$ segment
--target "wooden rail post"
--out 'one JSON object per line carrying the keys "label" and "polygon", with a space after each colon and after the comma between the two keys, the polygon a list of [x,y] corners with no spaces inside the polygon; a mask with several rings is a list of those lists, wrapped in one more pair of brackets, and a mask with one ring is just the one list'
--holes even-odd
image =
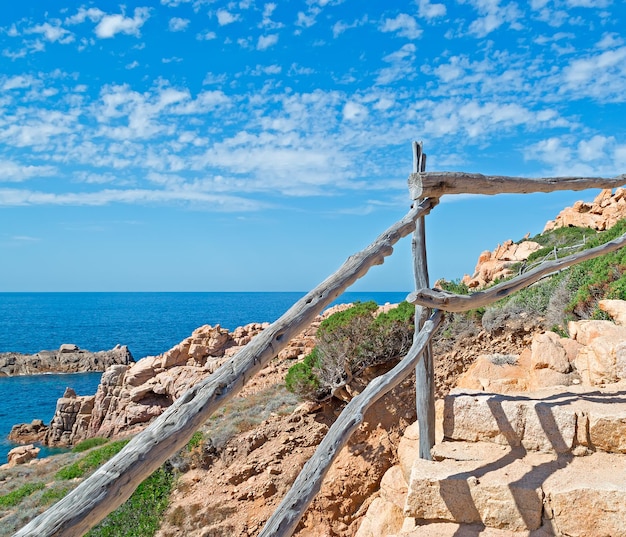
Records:
{"label": "wooden rail post", "polygon": [[[435,413],[434,390],[434,369],[432,351],[432,347],[429,342],[424,351],[422,360],[417,363],[415,369],[416,381],[416,409],[420,435],[419,442],[419,458],[431,460],[431,450],[435,442]],[[414,273],[416,289],[429,288],[425,235],[425,219],[423,215],[416,223],[416,229],[413,234],[412,243],[412,249],[414,264]],[[413,142],[413,173],[425,172],[426,159],[421,142]],[[415,338],[417,338],[426,320],[431,313],[430,309],[416,304],[415,309]],[[413,201],[418,204],[418,199]]]}

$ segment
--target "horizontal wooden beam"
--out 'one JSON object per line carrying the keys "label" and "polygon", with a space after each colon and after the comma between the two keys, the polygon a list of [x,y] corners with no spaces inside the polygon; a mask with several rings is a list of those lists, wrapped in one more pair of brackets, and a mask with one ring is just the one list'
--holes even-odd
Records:
{"label": "horizontal wooden beam", "polygon": [[598,257],[626,246],[626,233],[610,242],[560,259],[544,263],[531,271],[499,284],[484,291],[480,291],[469,295],[460,295],[436,289],[421,289],[410,294],[406,300],[410,303],[426,307],[435,308],[450,312],[462,312],[489,305],[536,282],[546,275],[578,263]]}
{"label": "horizontal wooden beam", "polygon": [[626,185],[626,174],[611,178],[564,177],[530,178],[499,176],[492,176],[460,172],[423,172],[410,174],[408,181],[412,199],[416,200],[427,197],[439,198],[449,194],[475,194],[492,195],[504,193],[516,193],[549,192],[565,190],[577,191],[593,188],[609,189]]}
{"label": "horizontal wooden beam", "polygon": [[306,463],[290,489],[262,530],[258,537],[286,537],[291,536],[303,514],[319,491],[324,478],[340,451],[345,446],[351,435],[362,422],[366,411],[380,398],[402,382],[413,370],[443,319],[442,311],[436,311],[424,325],[422,329],[415,338],[411,348],[404,359],[390,371],[372,380],[360,394],[351,400],[331,427],[311,458]]}
{"label": "horizontal wooden beam", "polygon": [[17,532],[13,537],[80,537],[131,496],[137,486],[187,443],[193,434],[217,409],[229,400],[297,335],[313,321],[316,316],[349,286],[367,273],[372,266],[382,264],[385,258],[391,254],[395,243],[415,230],[417,220],[429,212],[438,202],[431,199],[414,205],[404,218],[390,227],[365,249],[348,258],[338,270],[297,302],[290,309],[211,375],[185,392],[167,410],[127,444],[122,451],[102,466],[61,500]]}

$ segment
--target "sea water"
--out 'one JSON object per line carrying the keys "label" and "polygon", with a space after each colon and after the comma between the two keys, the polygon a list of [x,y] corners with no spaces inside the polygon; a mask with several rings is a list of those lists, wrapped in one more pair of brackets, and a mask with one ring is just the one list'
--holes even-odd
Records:
{"label": "sea water", "polygon": [[[161,354],[187,337],[198,327],[206,324],[219,325],[230,330],[252,322],[274,322],[305,294],[295,292],[253,293],[199,293],[0,293],[0,352],[36,353],[41,350],[54,350],[64,343],[71,343],[89,351],[108,350],[118,344],[127,345],[135,359]],[[0,377],[0,464],[6,461],[6,455],[13,446],[7,438],[12,426],[17,423],[29,423],[34,419],[40,419],[49,425],[54,413],[57,399],[62,396],[67,386],[73,388],[78,395],[91,395],[95,393],[101,373],[81,373],[77,374],[54,374],[13,377]],[[406,296],[406,292],[347,292],[335,302],[349,302],[373,300],[380,304],[401,302]],[[42,456],[50,452],[44,449]]]}

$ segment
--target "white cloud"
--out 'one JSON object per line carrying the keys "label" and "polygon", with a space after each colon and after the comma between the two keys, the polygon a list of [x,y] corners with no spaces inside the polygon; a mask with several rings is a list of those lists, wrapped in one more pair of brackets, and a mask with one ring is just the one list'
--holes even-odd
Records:
{"label": "white cloud", "polygon": [[348,101],[344,106],[342,112],[344,120],[349,121],[354,121],[358,122],[362,121],[367,118],[368,114],[368,109],[364,106],[358,103],[352,101]]}
{"label": "white cloud", "polygon": [[190,23],[190,20],[184,18],[174,17],[169,20],[168,26],[170,31],[175,32],[185,31]]}
{"label": "white cloud", "polygon": [[404,45],[401,49],[384,57],[383,60],[391,65],[380,70],[377,78],[376,83],[384,85],[392,83],[401,78],[409,79],[413,76],[408,73],[414,73],[413,64],[415,57],[416,47],[411,43]]}
{"label": "white cloud", "polygon": [[239,20],[240,16],[239,15],[235,15],[224,9],[218,9],[216,13],[218,24],[221,26],[227,25],[235,22]]}
{"label": "white cloud", "polygon": [[108,189],[95,192],[88,192],[50,193],[46,192],[14,189],[0,189],[0,206],[28,206],[47,205],[70,206],[102,206],[117,203],[136,204],[151,203],[186,202],[194,205],[199,204],[208,205],[212,210],[229,212],[234,211],[238,212],[258,210],[264,207],[263,203],[238,196],[218,195],[193,188],[182,188],[178,189]]}
{"label": "white cloud", "polygon": [[385,19],[379,28],[383,32],[395,32],[400,36],[410,39],[417,39],[422,35],[422,31],[414,18],[407,14],[401,13],[393,19]]}
{"label": "white cloud", "polygon": [[516,3],[512,2],[505,5],[500,5],[500,0],[468,0],[481,16],[470,23],[469,29],[470,33],[480,38],[486,36],[507,23],[511,29],[517,30],[522,29],[518,21],[523,18],[523,14]]}
{"label": "white cloud", "polygon": [[123,33],[129,35],[140,36],[140,29],[150,16],[149,8],[135,8],[133,17],[126,17],[122,14],[106,15],[99,22],[95,29],[96,36],[102,39],[114,37],[117,33]]}
{"label": "white cloud", "polygon": [[72,16],[65,19],[65,24],[70,25],[81,24],[87,19],[94,23],[99,21],[105,16],[105,12],[104,12],[97,8],[92,8],[86,9],[83,7],[81,7],[76,14]]}
{"label": "white cloud", "polygon": [[2,84],[2,88],[5,92],[13,89],[21,89],[33,86],[34,79],[31,76],[17,75],[12,77],[5,79]]}
{"label": "white cloud", "polygon": [[302,12],[298,12],[297,17],[295,24],[296,26],[304,28],[308,28],[312,26],[316,23],[316,16],[322,11],[318,8],[310,8],[307,13]]}
{"label": "white cloud", "polygon": [[570,91],[580,96],[585,95],[594,97],[602,101],[614,101],[623,102],[626,98],[626,46],[611,50],[606,50],[598,54],[572,60],[563,71],[563,85],[560,92]]}
{"label": "white cloud", "polygon": [[33,178],[50,176],[55,174],[57,170],[52,166],[44,166],[26,165],[12,161],[0,160],[0,182],[21,182]]}
{"label": "white cloud", "polygon": [[599,8],[605,8],[612,4],[612,0],[566,0],[567,5],[570,7],[576,7]]}
{"label": "white cloud", "polygon": [[341,21],[336,22],[333,26],[333,37],[336,38],[341,34],[347,30],[359,27],[365,25],[368,21],[368,17],[369,16],[365,15],[360,19],[355,20],[351,23],[345,23]]}
{"label": "white cloud", "polygon": [[534,159],[548,166],[548,173],[558,176],[574,175],[572,176],[613,176],[623,173],[626,162],[626,145],[618,143],[614,137],[610,136],[596,135],[589,139],[577,140],[572,134],[559,137],[552,137],[541,140],[529,147],[526,155],[528,159]]}
{"label": "white cloud", "polygon": [[129,70],[135,69],[135,68],[139,67],[140,63],[136,60],[134,60],[126,65],[125,68]]}
{"label": "white cloud", "polygon": [[259,36],[257,43],[257,50],[265,50],[273,46],[278,42],[279,38],[278,34],[271,34],[266,36]]}
{"label": "white cloud", "polygon": [[439,17],[446,16],[446,8],[445,4],[433,4],[428,0],[418,0],[418,13],[420,17],[430,20]]}
{"label": "white cloud", "polygon": [[55,26],[47,22],[32,27],[24,30],[24,34],[38,34],[43,36],[48,41],[52,43],[57,42],[63,44],[67,44],[73,42],[75,38],[71,32],[60,26],[60,21],[56,21]]}
{"label": "white cloud", "polygon": [[197,40],[204,41],[212,40],[216,39],[217,35],[215,32],[206,30],[202,32],[197,34],[196,37]]}

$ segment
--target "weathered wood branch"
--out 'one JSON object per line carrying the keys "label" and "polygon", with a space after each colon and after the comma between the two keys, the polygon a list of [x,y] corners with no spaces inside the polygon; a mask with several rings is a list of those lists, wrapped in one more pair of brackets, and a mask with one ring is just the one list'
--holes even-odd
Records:
{"label": "weathered wood branch", "polygon": [[243,349],[211,375],[185,392],[159,417],[143,431],[132,439],[119,454],[106,463],[60,501],[16,533],[14,537],[45,537],[52,536],[77,537],[82,535],[130,497],[137,486],[187,443],[195,431],[223,404],[237,394],[242,387],[288,344],[289,340],[306,328],[320,312],[373,266],[384,263],[384,258],[391,254],[395,243],[415,230],[416,221],[436,205],[436,200],[426,200],[411,209],[404,218],[389,228],[365,249],[347,259],[340,269],[297,302],[279,319],[256,337]]}
{"label": "weathered wood branch", "polygon": [[564,190],[578,191],[593,188],[600,188],[605,189],[619,187],[626,184],[626,174],[611,178],[559,177],[537,178],[530,178],[499,176],[491,176],[461,172],[422,172],[424,173],[411,173],[408,180],[411,197],[415,200],[428,197],[438,198],[448,194],[477,194],[492,195],[504,193],[517,193],[550,192]]}
{"label": "weathered wood branch", "polygon": [[439,309],[450,312],[462,312],[489,305],[536,282],[546,275],[589,259],[593,259],[626,246],[626,233],[618,238],[604,244],[557,260],[546,262],[527,272],[510,280],[501,283],[491,288],[468,295],[459,295],[436,289],[421,289],[409,295],[406,300],[411,303]]}
{"label": "weathered wood branch", "polygon": [[406,357],[390,371],[371,381],[363,392],[350,401],[321,442],[312,458],[308,460],[289,491],[262,530],[258,537],[286,537],[291,536],[302,516],[319,491],[323,480],[331,465],[356,429],[363,420],[366,410],[385,394],[398,385],[410,374],[443,319],[443,313],[437,310],[425,324],[418,337],[416,337]]}

